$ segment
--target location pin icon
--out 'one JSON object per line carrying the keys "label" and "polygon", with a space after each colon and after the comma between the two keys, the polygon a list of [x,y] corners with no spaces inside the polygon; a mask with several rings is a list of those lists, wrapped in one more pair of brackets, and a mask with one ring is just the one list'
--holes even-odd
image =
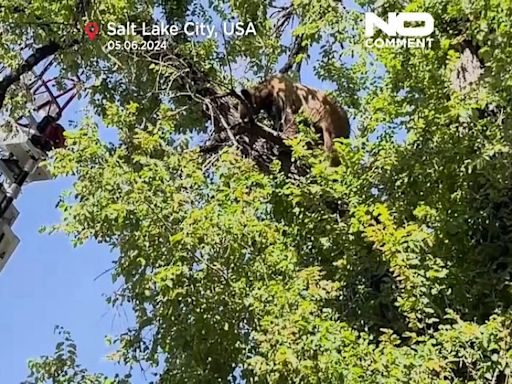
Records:
{"label": "location pin icon", "polygon": [[88,22],[85,26],[84,28],[85,32],[90,40],[93,41],[98,33],[99,33],[99,25],[95,22]]}

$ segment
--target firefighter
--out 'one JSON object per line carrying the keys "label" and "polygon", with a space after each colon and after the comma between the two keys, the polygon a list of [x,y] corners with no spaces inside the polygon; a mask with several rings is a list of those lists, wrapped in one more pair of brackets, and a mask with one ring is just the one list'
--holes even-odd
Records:
{"label": "firefighter", "polygon": [[47,115],[38,123],[37,128],[38,134],[31,137],[31,141],[40,149],[46,152],[50,151],[53,149],[61,148],[65,147],[65,139],[64,135],[65,129],[57,122],[58,118],[50,115]]}

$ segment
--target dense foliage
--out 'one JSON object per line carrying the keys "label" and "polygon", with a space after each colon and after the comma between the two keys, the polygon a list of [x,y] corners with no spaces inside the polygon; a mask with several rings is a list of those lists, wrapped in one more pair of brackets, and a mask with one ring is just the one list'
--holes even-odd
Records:
{"label": "dense foliage", "polygon": [[[354,138],[336,143],[343,165],[330,169],[308,129],[307,119],[301,121],[301,136],[290,141],[294,161],[311,167],[306,177],[286,177],[276,161],[267,175],[232,147],[209,161],[187,142],[206,126],[196,104],[181,99],[179,87],[164,87],[178,72],[173,66],[151,61],[147,55],[128,57],[126,52],[104,52],[105,35],[93,43],[82,41],[58,55],[63,72],[80,66],[93,84],[89,87],[91,106],[106,126],[118,128],[119,144],[102,143],[94,119],[83,121],[79,130],[69,133],[69,149],[57,152],[53,166],[55,174],[76,176],[76,183],[60,205],[64,220],[53,229],[67,232],[77,245],[91,238],[120,250],[112,278],[123,285],[108,300],[113,306],[127,305],[135,311],[135,326],[112,340],[119,349],[111,358],[134,368],[140,362],[157,372],[157,382],[202,383],[235,381],[285,383],[506,383],[512,367],[511,265],[512,99],[512,3],[495,0],[414,0],[404,7],[393,1],[380,2],[379,12],[430,11],[436,22],[432,49],[371,49],[364,46],[363,13],[359,7],[344,8],[328,0],[308,1],[294,0],[292,10],[301,22],[293,32],[310,49],[316,76],[334,85],[333,96],[347,107],[359,130]],[[241,84],[275,69],[277,61],[287,50],[267,15],[272,11],[270,2],[260,0],[193,2],[107,0],[88,9],[89,19],[101,13],[102,20],[149,20],[156,5],[169,21],[191,19],[208,21],[235,18],[255,21],[259,35],[217,40],[177,41],[177,48],[218,84]],[[10,47],[64,38],[60,32],[39,32],[24,20],[75,21],[78,12],[67,3],[32,2],[23,13],[14,12],[15,1],[9,1],[0,17],[3,24],[0,58],[10,68],[21,59]],[[31,363],[32,383],[113,383],[129,381],[129,377],[108,379],[100,375],[88,375],[75,361],[74,345],[67,338],[54,355]],[[453,73],[466,46],[471,45],[485,69],[478,80],[458,91],[453,85]],[[243,77],[232,78],[227,63],[244,63],[248,71]],[[3,109],[16,109],[17,101],[13,94]],[[359,4],[373,10],[373,4]],[[296,60],[308,60],[303,53]]]}

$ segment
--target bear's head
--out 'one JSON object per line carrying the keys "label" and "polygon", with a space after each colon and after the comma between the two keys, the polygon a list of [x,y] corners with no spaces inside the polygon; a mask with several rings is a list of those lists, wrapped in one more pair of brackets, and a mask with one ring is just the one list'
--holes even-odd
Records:
{"label": "bear's head", "polygon": [[239,103],[239,111],[241,119],[245,120],[252,116],[258,115],[260,111],[265,110],[269,110],[272,105],[272,92],[269,84],[265,83],[249,89],[242,89],[241,94],[245,101]]}

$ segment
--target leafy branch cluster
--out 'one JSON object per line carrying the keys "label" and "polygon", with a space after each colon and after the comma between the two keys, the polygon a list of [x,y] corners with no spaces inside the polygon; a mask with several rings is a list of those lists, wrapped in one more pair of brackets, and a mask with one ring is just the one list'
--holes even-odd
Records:
{"label": "leafy branch cluster", "polygon": [[[364,46],[363,13],[328,0],[312,1],[293,0],[291,6],[265,1],[212,1],[208,10],[202,2],[105,1],[88,11],[109,21],[152,19],[155,6],[167,20],[252,20],[258,25],[258,36],[231,37],[223,41],[175,39],[168,52],[145,54],[103,51],[104,35],[94,44],[79,44],[57,55],[62,71],[80,68],[88,84],[90,106],[105,126],[117,128],[119,143],[102,143],[94,118],[85,119],[78,130],[69,134],[69,149],[56,153],[52,166],[56,175],[72,175],[77,181],[61,200],[62,222],[51,229],[66,232],[77,246],[90,238],[120,250],[111,275],[121,286],[108,298],[112,307],[130,306],[135,315],[134,325],[113,339],[118,351],[111,358],[131,368],[146,364],[160,383],[174,382],[329,383],[508,383],[512,364],[511,329],[511,167],[512,75],[508,69],[512,55],[512,6],[499,0],[475,0],[471,2],[414,0],[405,5],[390,1],[360,1],[358,6],[384,14],[391,11],[430,12],[436,22],[433,49],[371,49]],[[297,69],[313,60],[315,75],[335,86],[332,93],[356,120],[357,136],[336,142],[342,165],[330,168],[306,120],[299,119],[300,135],[285,143],[263,127],[243,124],[238,118],[234,88],[279,67],[280,59]],[[89,377],[97,382],[109,382],[107,378],[88,374],[76,365],[74,352],[59,360],[63,345],[54,356],[31,363],[32,382],[43,383],[59,378]],[[0,55],[8,69],[20,61],[6,47],[10,44],[24,45],[23,37],[44,45],[51,36],[36,36],[14,16]],[[48,15],[36,1],[24,17],[73,21],[76,11],[57,4]],[[470,82],[459,77],[462,67],[475,65]],[[294,43],[285,43],[285,34],[293,26]],[[234,67],[245,63],[246,74],[239,77]],[[288,166],[308,172],[282,172]],[[15,95],[9,95],[6,106],[14,105]]]}

